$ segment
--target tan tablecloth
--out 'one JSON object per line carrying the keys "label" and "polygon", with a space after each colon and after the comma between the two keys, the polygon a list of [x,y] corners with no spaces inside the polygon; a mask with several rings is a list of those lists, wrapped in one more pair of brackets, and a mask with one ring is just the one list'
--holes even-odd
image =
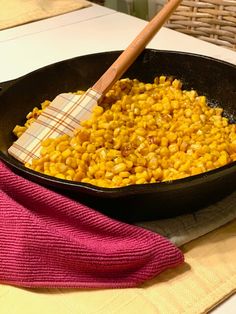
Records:
{"label": "tan tablecloth", "polygon": [[90,5],[89,1],[81,0],[0,0],[0,30],[12,27],[34,21],[58,15],[86,7]]}

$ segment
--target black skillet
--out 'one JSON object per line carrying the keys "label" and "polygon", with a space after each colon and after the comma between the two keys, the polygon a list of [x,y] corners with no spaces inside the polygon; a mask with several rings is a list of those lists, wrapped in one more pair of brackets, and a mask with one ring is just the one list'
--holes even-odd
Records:
{"label": "black skillet", "polygon": [[[27,169],[15,159],[8,155],[7,150],[14,140],[12,130],[16,124],[24,124],[24,118],[29,111],[46,99],[52,100],[55,96],[62,92],[75,91],[79,89],[88,89],[117,58],[120,52],[107,52],[79,57],[64,61],[42,68],[16,80],[0,84],[0,158],[11,167],[14,171],[28,179],[76,199],[112,217],[127,221],[134,221],[172,217],[183,213],[195,211],[222,198],[236,189],[236,162],[206,173],[170,182],[131,186],[113,189],[101,188],[91,185],[62,180],[47,176]],[[235,123],[236,113],[236,66],[206,57],[185,53],[165,51],[161,51],[146,49],[125,74],[124,77],[135,78],[148,82],[152,81],[155,76],[162,75],[173,76],[182,80],[184,89],[196,89],[198,93],[206,96],[211,106],[221,106],[224,110],[224,115],[230,119],[231,123]]]}

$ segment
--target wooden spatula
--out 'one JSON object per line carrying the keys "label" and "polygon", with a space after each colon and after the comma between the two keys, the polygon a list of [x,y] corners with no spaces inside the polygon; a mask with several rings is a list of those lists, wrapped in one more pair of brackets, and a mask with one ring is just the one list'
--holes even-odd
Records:
{"label": "wooden spatula", "polygon": [[73,131],[80,126],[81,121],[85,120],[91,115],[92,109],[97,103],[97,102],[107,91],[123,74],[135,60],[149,42],[162,26],[182,0],[170,0],[163,8],[146,26],[117,59],[93,86],[87,90],[85,94],[81,96],[70,94],[61,94],[54,99],[51,103],[42,113],[38,118],[8,150],[9,154],[24,163],[30,163],[32,159],[40,157],[41,142],[48,138],[55,138],[63,134],[73,135]]}

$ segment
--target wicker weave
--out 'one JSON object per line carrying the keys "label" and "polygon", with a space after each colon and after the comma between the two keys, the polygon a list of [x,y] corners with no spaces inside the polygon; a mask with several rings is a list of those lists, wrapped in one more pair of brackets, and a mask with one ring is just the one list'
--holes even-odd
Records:
{"label": "wicker weave", "polygon": [[193,0],[188,1],[183,0],[181,4],[166,24],[167,27],[186,34],[191,35],[203,40],[222,46],[235,50],[236,50],[236,0],[199,0],[201,1]]}

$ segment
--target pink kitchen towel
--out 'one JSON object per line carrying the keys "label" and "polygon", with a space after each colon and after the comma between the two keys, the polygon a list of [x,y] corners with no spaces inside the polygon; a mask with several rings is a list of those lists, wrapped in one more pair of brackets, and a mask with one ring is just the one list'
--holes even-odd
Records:
{"label": "pink kitchen towel", "polygon": [[85,288],[107,288],[134,287],[149,279],[153,278],[166,269],[178,266],[184,261],[183,253],[167,239],[151,231],[111,219],[100,213],[88,207],[25,179],[15,174],[1,162],[0,165],[0,283],[26,287],[62,287]]}

